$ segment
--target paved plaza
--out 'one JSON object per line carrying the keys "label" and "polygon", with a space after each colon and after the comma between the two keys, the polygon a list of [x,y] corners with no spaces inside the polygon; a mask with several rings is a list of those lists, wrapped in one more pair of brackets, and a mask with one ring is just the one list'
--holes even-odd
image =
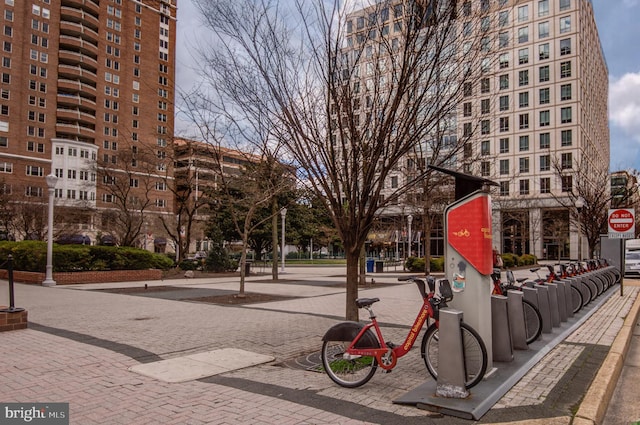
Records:
{"label": "paved plaza", "polygon": [[[29,329],[0,333],[0,402],[70,402],[70,423],[77,424],[458,424],[471,422],[392,402],[430,378],[416,347],[388,375],[379,370],[369,383],[357,389],[340,388],[314,366],[325,330],[344,318],[344,267],[289,267],[276,284],[267,275],[253,274],[247,280],[246,291],[290,297],[260,304],[223,305],[173,299],[150,293],[114,293],[98,289],[168,285],[202,293],[238,291],[239,277],[230,277],[47,287],[15,284],[15,306],[28,309]],[[630,313],[637,314],[636,299],[640,288],[628,279],[622,297],[618,285],[609,291],[616,292],[571,335],[555,347],[481,418],[480,423],[530,422],[568,424],[586,399],[599,370]],[[368,275],[376,283],[360,289],[360,296],[381,298],[375,309],[386,337],[393,342],[402,342],[421,304],[415,284],[397,282],[400,271]],[[8,283],[0,280],[0,305],[8,305]],[[182,379],[181,370],[192,373],[195,367],[205,366],[205,371]],[[165,375],[154,376],[152,365],[162,364]],[[260,361],[242,362],[249,357]]]}

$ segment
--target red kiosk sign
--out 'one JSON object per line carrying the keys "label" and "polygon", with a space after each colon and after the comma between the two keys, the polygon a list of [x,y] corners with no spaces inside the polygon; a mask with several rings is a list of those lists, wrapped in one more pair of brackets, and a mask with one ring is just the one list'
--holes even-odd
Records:
{"label": "red kiosk sign", "polygon": [[490,275],[493,270],[491,213],[488,196],[479,196],[471,199],[448,212],[447,231],[448,242],[455,250],[479,272],[484,275]]}
{"label": "red kiosk sign", "polygon": [[634,209],[610,209],[608,218],[609,238],[623,238],[623,239],[635,237],[635,218]]}

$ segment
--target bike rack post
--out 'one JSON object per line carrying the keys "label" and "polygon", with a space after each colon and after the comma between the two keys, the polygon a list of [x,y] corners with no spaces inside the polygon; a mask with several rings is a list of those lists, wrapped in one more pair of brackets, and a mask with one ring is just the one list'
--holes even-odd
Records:
{"label": "bike rack post", "polygon": [[438,368],[436,392],[437,396],[449,398],[466,398],[469,394],[465,385],[465,367],[460,324],[463,318],[463,312],[449,308],[444,308],[439,310],[439,333]]}
{"label": "bike rack post", "polygon": [[535,284],[534,286],[538,293],[538,308],[542,317],[542,333],[552,333],[552,320],[550,307],[549,302],[548,290],[546,285]]}
{"label": "bike rack post", "polygon": [[510,290],[507,293],[507,298],[510,335],[512,340],[513,348],[519,350],[526,350],[529,348],[526,340],[526,332],[523,305],[524,294],[522,291]]}
{"label": "bike rack post", "polygon": [[547,283],[548,292],[549,300],[549,306],[551,314],[552,326],[555,327],[560,327],[560,318],[558,298],[558,289],[556,283]]}
{"label": "bike rack post", "polygon": [[[510,319],[508,312],[507,297],[500,295],[491,295],[492,336],[493,356],[493,360],[497,362],[508,362],[513,361],[513,343],[512,343]],[[505,323],[507,328],[510,332],[505,332]]]}
{"label": "bike rack post", "polygon": [[555,283],[558,289],[557,293],[558,301],[558,306],[560,317],[560,322],[566,322],[568,319],[567,307],[566,294],[566,288],[565,290],[566,283],[563,281],[557,281],[553,283]]}

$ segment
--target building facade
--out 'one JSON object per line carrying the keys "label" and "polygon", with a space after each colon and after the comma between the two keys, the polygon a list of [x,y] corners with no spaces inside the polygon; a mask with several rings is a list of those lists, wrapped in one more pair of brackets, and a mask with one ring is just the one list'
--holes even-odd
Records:
{"label": "building facade", "polygon": [[[608,187],[608,181],[597,181],[608,173],[610,159],[608,117],[608,72],[595,21],[593,7],[589,0],[463,0],[456,2],[457,67],[472,68],[472,76],[466,75],[455,118],[447,121],[455,123],[456,132],[440,146],[451,146],[458,151],[444,166],[489,179],[500,185],[492,193],[494,246],[500,252],[535,255],[539,258],[578,258],[578,247],[582,245],[585,259],[587,243],[578,243],[579,236],[568,205],[581,196],[576,191],[580,180],[590,180],[595,184]],[[347,34],[360,28],[364,35],[375,24],[393,43],[394,31],[412,16],[396,14],[390,23],[376,21],[390,14],[378,12],[385,9],[434,12],[429,1],[385,2],[353,13],[347,23]],[[409,253],[419,249],[420,242],[398,239],[411,227],[406,220],[411,216],[413,223],[413,239],[421,228],[420,217],[425,213],[400,197],[397,207],[388,209],[383,215],[392,228],[376,229],[378,234],[391,234],[386,250],[393,250],[393,245],[410,243],[414,248],[405,248]],[[427,151],[423,158],[409,158],[388,181],[390,192],[403,184],[397,180],[411,179],[409,164],[430,161]],[[430,248],[432,255],[442,255],[442,221],[437,219],[432,223]]]}
{"label": "building facade", "polygon": [[[137,217],[151,227],[154,220],[146,215],[167,216],[173,215],[173,196],[166,186],[171,183],[171,155],[174,115],[174,90],[176,11],[176,0],[1,0],[0,7],[2,22],[2,80],[0,90],[0,176],[3,190],[14,202],[37,205],[48,203],[45,175],[54,174],[59,178],[55,188],[55,206],[82,213],[66,231],[83,233],[93,238],[100,233],[112,233],[115,224],[104,211],[127,208],[138,211]],[[17,239],[27,237],[24,225],[13,230]],[[56,221],[56,231],[64,224]]]}

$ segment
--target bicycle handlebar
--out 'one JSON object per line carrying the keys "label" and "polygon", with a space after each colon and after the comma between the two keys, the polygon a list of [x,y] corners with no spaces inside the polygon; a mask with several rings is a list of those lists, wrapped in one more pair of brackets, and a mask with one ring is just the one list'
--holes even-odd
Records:
{"label": "bicycle handlebar", "polygon": [[413,281],[417,285],[421,295],[423,299],[427,298],[426,286],[425,285],[425,279],[431,293],[435,292],[435,279],[430,276],[423,276],[425,277],[417,276],[408,276],[406,277],[399,277],[397,281]]}

